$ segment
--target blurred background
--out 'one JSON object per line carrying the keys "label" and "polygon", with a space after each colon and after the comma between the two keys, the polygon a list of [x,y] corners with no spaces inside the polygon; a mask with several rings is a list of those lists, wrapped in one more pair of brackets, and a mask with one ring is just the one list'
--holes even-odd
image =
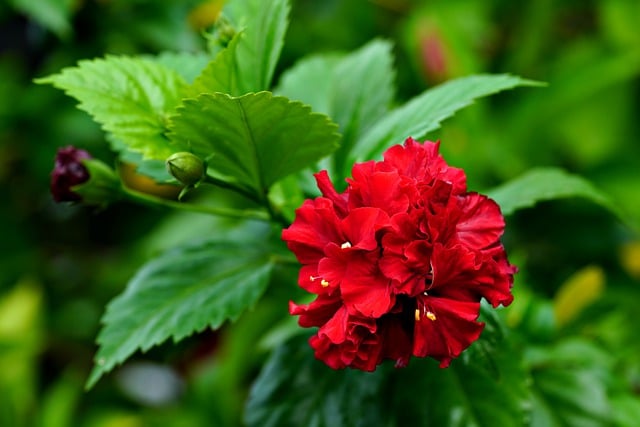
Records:
{"label": "blurred background", "polygon": [[[622,208],[624,221],[585,201],[571,200],[544,203],[508,218],[505,243],[521,272],[516,279],[516,303],[508,310],[507,321],[529,343],[552,346],[567,337],[580,337],[603,351],[592,356],[593,370],[605,370],[617,387],[640,394],[640,335],[635,314],[640,296],[640,147],[640,2],[634,0],[546,0],[523,2],[500,0],[293,0],[291,21],[277,75],[308,53],[352,50],[379,36],[395,42],[398,104],[447,79],[474,73],[511,73],[548,83],[548,87],[519,89],[482,101],[451,118],[432,139],[440,138],[447,162],[466,169],[470,188],[481,192],[537,166],[558,166],[586,177]],[[100,128],[61,91],[33,84],[33,79],[104,54],[153,54],[168,51],[205,49],[204,31],[212,25],[223,2],[191,0],[2,0],[0,9],[0,241],[0,426],[71,426],[104,427],[238,425],[243,401],[265,353],[252,350],[257,334],[252,322],[243,320],[216,333],[202,333],[178,344],[165,344],[137,357],[86,393],[84,389],[105,304],[122,290],[131,276],[148,257],[190,236],[222,226],[208,217],[195,214],[178,214],[119,203],[102,210],[54,204],[48,191],[49,177],[56,149],[71,143],[108,162],[113,159]],[[127,183],[147,191],[166,191],[125,170]],[[258,306],[253,322],[262,315]]]}

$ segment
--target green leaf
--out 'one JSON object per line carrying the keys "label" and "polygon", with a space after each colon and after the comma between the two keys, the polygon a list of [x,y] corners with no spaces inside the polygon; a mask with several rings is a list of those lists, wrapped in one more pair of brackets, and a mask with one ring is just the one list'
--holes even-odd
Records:
{"label": "green leaf", "polygon": [[47,83],[63,90],[69,95],[79,101],[79,108],[89,113],[104,129],[126,145],[130,150],[142,153],[145,157],[163,160],[176,151],[180,151],[180,147],[172,146],[165,136],[167,117],[179,103],[187,85],[183,78],[176,72],[154,61],[147,59],[119,56],[108,56],[102,59],[80,61],[76,67],[66,68],[59,73],[37,80],[38,83]]}
{"label": "green leaf", "polygon": [[202,158],[209,158],[209,171],[228,178],[260,198],[264,197],[269,187],[278,180],[311,164],[335,150],[339,136],[336,132],[337,126],[324,115],[312,112],[310,108],[298,102],[293,102],[283,97],[274,97],[269,91],[235,97],[220,93],[200,95],[197,99],[187,99],[179,110],[179,115],[172,119],[170,138]]}
{"label": "green leaf", "polygon": [[[332,88],[333,84],[333,71],[340,62],[343,56],[338,54],[321,54],[319,55],[311,55],[300,60],[295,65],[284,72],[281,78],[278,86],[274,91],[276,94],[284,96],[294,100],[300,101],[311,106],[314,111],[332,116],[333,108],[333,92]],[[314,84],[310,88],[310,82]]]}
{"label": "green leaf", "polygon": [[152,179],[158,183],[174,182],[176,180],[167,172],[164,160],[150,159],[145,159],[141,153],[129,150],[125,144],[114,138],[112,134],[107,134],[106,138],[112,150],[117,153],[120,161],[123,162],[135,165],[135,171]]}
{"label": "green leaf", "polygon": [[313,352],[306,341],[306,336],[299,336],[279,347],[268,360],[251,389],[244,413],[244,419],[247,426],[266,427],[309,426],[317,427],[378,426],[388,425],[385,421],[384,402],[379,394],[387,373],[382,368],[372,373],[353,370],[334,371],[313,357]]}
{"label": "green leaf", "polygon": [[551,346],[529,348],[526,357],[532,374],[534,394],[531,416],[531,427],[562,427],[577,426],[592,427],[609,426],[611,422],[611,409],[607,392],[607,385],[614,360],[609,353],[597,347],[589,341],[573,338]]}
{"label": "green leaf", "polygon": [[602,427],[610,425],[609,415],[610,411],[604,386],[594,372],[588,370],[573,368],[550,368],[534,372],[534,382],[537,389],[533,403],[530,426],[535,427],[567,427],[571,426],[592,427]]}
{"label": "green leaf", "polygon": [[150,56],[149,59],[153,60],[174,71],[180,74],[186,82],[191,83],[200,75],[202,71],[207,65],[211,59],[209,55],[204,53],[182,52],[175,52],[165,51],[156,56]]}
{"label": "green leaf", "polygon": [[249,426],[394,426],[418,425],[491,427],[496,426],[523,426],[526,415],[526,406],[530,401],[529,378],[523,366],[520,355],[504,336],[497,316],[489,315],[484,335],[446,369],[441,369],[434,360],[413,359],[407,368],[395,369],[391,362],[385,362],[372,373],[349,369],[336,371],[314,359],[313,352],[303,337],[296,337],[276,350],[253,385],[245,411],[245,420]]}
{"label": "green leaf", "polygon": [[266,288],[273,266],[265,249],[260,245],[237,242],[210,240],[171,250],[147,263],[132,279],[124,292],[110,303],[102,320],[104,326],[98,337],[99,350],[95,358],[96,363],[86,386],[91,387],[104,373],[108,372],[138,350],[144,351],[171,338],[176,341],[207,328],[217,328],[227,320],[236,320],[245,309],[254,305]]}
{"label": "green leaf", "polygon": [[24,13],[44,27],[56,34],[59,38],[66,39],[72,34],[72,29],[70,20],[72,12],[76,5],[73,0],[41,0],[37,1],[29,0],[10,0],[14,7]]}
{"label": "green leaf", "polygon": [[[495,327],[496,318],[492,317],[487,320],[487,327],[479,340],[474,343],[457,359],[447,368],[442,369],[433,360],[413,360],[405,372],[400,372],[397,379],[400,389],[391,394],[395,396],[398,425],[409,425],[412,420],[419,419],[424,425],[445,426],[485,427],[502,426],[520,426],[524,425],[531,396],[528,385],[529,377],[523,366],[520,354],[511,344]],[[403,384],[411,384],[410,388],[402,388]]]}
{"label": "green leaf", "polygon": [[280,93],[290,98],[309,103],[315,110],[326,113],[338,123],[343,139],[341,147],[336,155],[337,169],[342,169],[343,154],[349,151],[354,143],[387,112],[394,95],[393,81],[394,77],[392,50],[391,43],[381,40],[374,40],[361,48],[339,59],[334,56],[320,57],[316,56],[301,62],[284,75],[279,88]]}
{"label": "green leaf", "polygon": [[237,65],[237,51],[241,33],[239,33],[234,36],[226,47],[216,55],[214,59],[208,63],[200,75],[198,75],[188,92],[194,97],[204,93],[212,93],[219,92],[234,95],[240,95],[251,91],[245,90],[245,84],[240,80],[241,78]]}
{"label": "green leaf", "polygon": [[589,182],[585,179],[556,168],[537,168],[529,171],[521,176],[487,192],[487,194],[499,204],[504,215],[509,215],[518,210],[534,206],[537,202],[564,198],[577,197],[585,198],[606,208],[621,218],[619,210],[613,204],[610,199],[598,190]]}
{"label": "green leaf", "polygon": [[622,427],[634,427],[640,419],[640,396],[629,394],[620,394],[611,399],[612,413],[617,426]]}
{"label": "green leaf", "polygon": [[271,189],[268,195],[273,207],[277,209],[292,223],[295,218],[295,210],[301,206],[305,199],[304,193],[300,186],[300,184],[297,175],[292,174],[276,183]]}
{"label": "green leaf", "polygon": [[237,96],[252,92],[269,89],[276,65],[284,43],[284,38],[288,24],[288,17],[290,6],[287,0],[264,1],[260,0],[238,0],[228,2],[222,12],[222,16],[235,29],[236,33],[227,48],[220,52],[216,57],[203,71],[196,81],[193,90],[194,94],[221,92]]}
{"label": "green leaf", "polygon": [[539,83],[514,76],[503,74],[501,75],[474,75],[453,80],[426,91],[390,113],[376,123],[363,137],[358,140],[350,154],[350,161],[345,164],[350,165],[358,161],[379,158],[384,150],[392,145],[400,143],[410,136],[416,139],[422,139],[429,133],[439,128],[442,121],[450,117],[457,111],[471,104],[475,99],[519,86],[535,86]]}

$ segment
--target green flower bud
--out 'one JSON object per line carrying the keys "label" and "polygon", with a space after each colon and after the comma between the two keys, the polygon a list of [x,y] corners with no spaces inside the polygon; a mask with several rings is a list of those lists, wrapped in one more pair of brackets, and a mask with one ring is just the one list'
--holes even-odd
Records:
{"label": "green flower bud", "polygon": [[85,159],[81,161],[88,172],[89,179],[85,182],[72,187],[72,192],[80,196],[83,204],[104,206],[121,198],[122,192],[120,181],[118,176],[113,169],[101,161],[96,159]]}
{"label": "green flower bud", "polygon": [[205,178],[206,168],[206,164],[202,159],[191,153],[187,152],[178,152],[170,156],[165,163],[167,172],[187,187],[195,187]]}
{"label": "green flower bud", "polygon": [[227,47],[230,42],[236,34],[235,28],[229,23],[227,19],[222,16],[220,16],[216,22],[215,26],[217,37],[217,41],[221,47]]}

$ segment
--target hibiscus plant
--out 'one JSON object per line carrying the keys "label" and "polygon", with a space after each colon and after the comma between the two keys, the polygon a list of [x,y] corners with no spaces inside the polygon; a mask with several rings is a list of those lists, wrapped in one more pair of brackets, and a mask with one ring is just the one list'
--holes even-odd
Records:
{"label": "hibiscus plant", "polygon": [[[518,87],[534,87],[542,84],[512,75],[471,75],[436,86],[400,105],[395,100],[392,46],[387,40],[374,40],[348,54],[314,54],[301,59],[273,81],[288,22],[289,1],[231,0],[226,4],[213,31],[207,34],[208,51],[195,53],[166,53],[156,56],[111,56],[88,60],[37,81],[63,90],[102,127],[118,161],[111,167],[81,149],[66,146],[59,151],[51,182],[54,199],[102,206],[121,200],[211,216],[211,225],[201,230],[185,227],[185,236],[170,249],[149,259],[106,309],[88,388],[139,351],[144,352],[171,339],[175,342],[208,329],[244,333],[233,322],[253,322],[250,350],[262,355],[243,413],[244,423],[253,426],[319,425],[326,426],[378,425],[495,426],[543,425],[545,413],[533,387],[531,365],[525,362],[524,347],[505,321],[518,286],[517,261],[509,259],[502,238],[510,214],[543,200],[579,196],[617,212],[608,199],[582,178],[554,168],[537,169],[491,190],[468,188],[464,171],[447,163],[438,150],[448,141],[432,141],[430,135],[449,117],[479,98]],[[175,190],[167,197],[138,190],[121,178],[123,165],[133,164],[139,173]]]}

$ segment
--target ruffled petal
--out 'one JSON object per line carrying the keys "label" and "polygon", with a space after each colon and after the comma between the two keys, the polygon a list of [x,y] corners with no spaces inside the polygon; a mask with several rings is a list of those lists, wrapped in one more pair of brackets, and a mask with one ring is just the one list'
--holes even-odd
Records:
{"label": "ruffled petal", "polygon": [[466,301],[478,301],[483,297],[495,307],[501,304],[505,306],[510,304],[513,299],[511,292],[514,270],[506,262],[506,256],[503,251],[492,254],[472,251],[459,243],[450,249],[436,243],[432,256],[433,274],[433,283],[428,289],[428,293],[435,293],[439,296]]}
{"label": "ruffled petal", "polygon": [[345,193],[340,194],[335,189],[335,187],[331,181],[326,170],[322,170],[314,175],[318,187],[324,197],[332,201],[338,216],[341,217],[345,217],[348,211],[347,203],[348,195]]}
{"label": "ruffled petal", "polygon": [[428,296],[417,298],[414,335],[413,355],[419,357],[433,357],[441,362],[440,367],[447,367],[451,360],[457,357],[473,342],[478,339],[484,327],[484,323],[477,322],[480,307],[480,303],[459,301]]}

